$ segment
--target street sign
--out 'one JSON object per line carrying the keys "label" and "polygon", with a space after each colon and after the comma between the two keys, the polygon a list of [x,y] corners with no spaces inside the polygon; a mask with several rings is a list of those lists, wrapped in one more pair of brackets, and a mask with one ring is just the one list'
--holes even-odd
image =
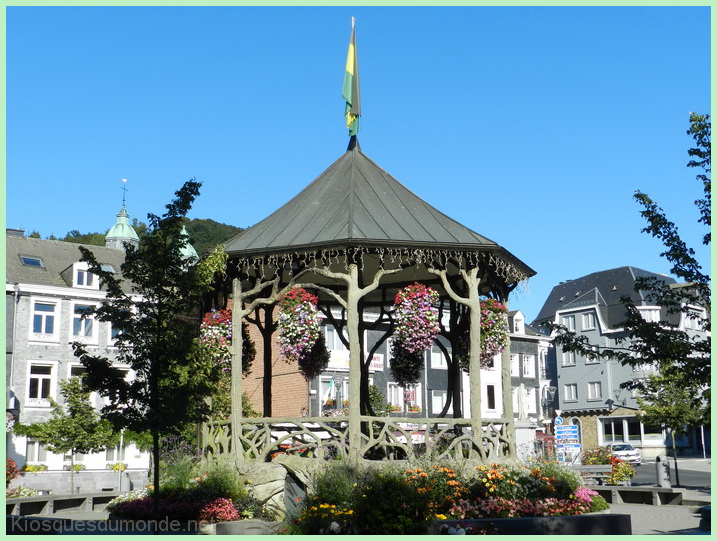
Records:
{"label": "street sign", "polygon": [[556,426],[556,427],[563,424],[563,418],[559,416],[554,418],[554,423]]}

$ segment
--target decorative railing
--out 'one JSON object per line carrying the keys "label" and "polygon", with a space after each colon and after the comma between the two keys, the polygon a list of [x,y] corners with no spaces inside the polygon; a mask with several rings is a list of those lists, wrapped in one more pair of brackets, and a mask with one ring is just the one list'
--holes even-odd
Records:
{"label": "decorative railing", "polygon": [[[510,444],[506,433],[507,421],[502,419],[483,420],[480,438],[473,437],[470,419],[378,417],[361,416],[362,436],[358,445],[359,456],[371,460],[409,460],[420,458],[435,460],[468,458],[489,461],[508,456],[510,452]],[[327,459],[343,459],[348,457],[350,444],[348,433],[348,417],[302,417],[298,418],[247,418],[242,420],[242,432],[240,439],[244,460],[268,461],[280,453]],[[202,444],[205,456],[210,457],[228,456],[232,454],[231,439],[231,425],[227,420],[205,424],[202,431]]]}

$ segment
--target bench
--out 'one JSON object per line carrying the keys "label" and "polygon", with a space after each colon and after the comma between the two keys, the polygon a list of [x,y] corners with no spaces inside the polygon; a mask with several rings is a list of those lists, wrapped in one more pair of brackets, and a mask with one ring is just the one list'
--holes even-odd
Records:
{"label": "bench", "polygon": [[587,481],[585,485],[603,484],[603,481],[611,476],[612,472],[612,465],[606,464],[599,464],[597,465],[574,465],[570,467],[579,473],[584,481]]}
{"label": "bench", "polygon": [[597,492],[609,503],[620,504],[624,503],[629,504],[668,505],[682,505],[683,493],[679,491],[675,491],[671,488],[661,487],[637,486],[602,486],[592,488]]}

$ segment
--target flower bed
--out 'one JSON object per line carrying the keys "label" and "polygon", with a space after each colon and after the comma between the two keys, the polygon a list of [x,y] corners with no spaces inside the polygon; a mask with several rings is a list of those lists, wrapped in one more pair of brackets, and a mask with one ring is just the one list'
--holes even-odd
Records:
{"label": "flower bed", "polygon": [[299,513],[290,524],[288,533],[307,534],[335,533],[378,534],[424,534],[432,523],[455,524],[468,521],[522,518],[579,516],[607,509],[608,505],[597,493],[583,486],[575,473],[556,463],[533,463],[520,466],[482,465],[470,470],[459,472],[450,467],[435,465],[411,468],[402,471],[386,469],[360,469],[341,464],[328,469],[316,479],[314,490],[303,502]]}
{"label": "flower bed", "polygon": [[242,481],[232,468],[225,466],[218,466],[203,475],[190,478],[180,475],[168,478],[161,484],[156,510],[153,487],[121,495],[111,501],[106,508],[112,519],[197,521],[201,524],[210,524],[251,518],[264,515],[264,511],[261,506],[246,490]]}

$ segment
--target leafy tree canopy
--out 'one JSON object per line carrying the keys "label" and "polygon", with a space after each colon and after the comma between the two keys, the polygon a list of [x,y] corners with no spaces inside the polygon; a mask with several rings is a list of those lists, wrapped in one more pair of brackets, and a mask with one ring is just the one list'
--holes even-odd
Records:
{"label": "leafy tree canopy", "polygon": [[53,453],[74,455],[78,453],[84,454],[102,451],[114,441],[112,428],[109,422],[101,419],[89,400],[89,391],[83,387],[81,380],[77,376],[59,382],[60,393],[64,399],[64,406],[49,398],[50,403],[53,409],[51,418],[44,422],[27,425],[16,423],[13,430],[19,434],[28,436],[46,445],[49,450]]}

